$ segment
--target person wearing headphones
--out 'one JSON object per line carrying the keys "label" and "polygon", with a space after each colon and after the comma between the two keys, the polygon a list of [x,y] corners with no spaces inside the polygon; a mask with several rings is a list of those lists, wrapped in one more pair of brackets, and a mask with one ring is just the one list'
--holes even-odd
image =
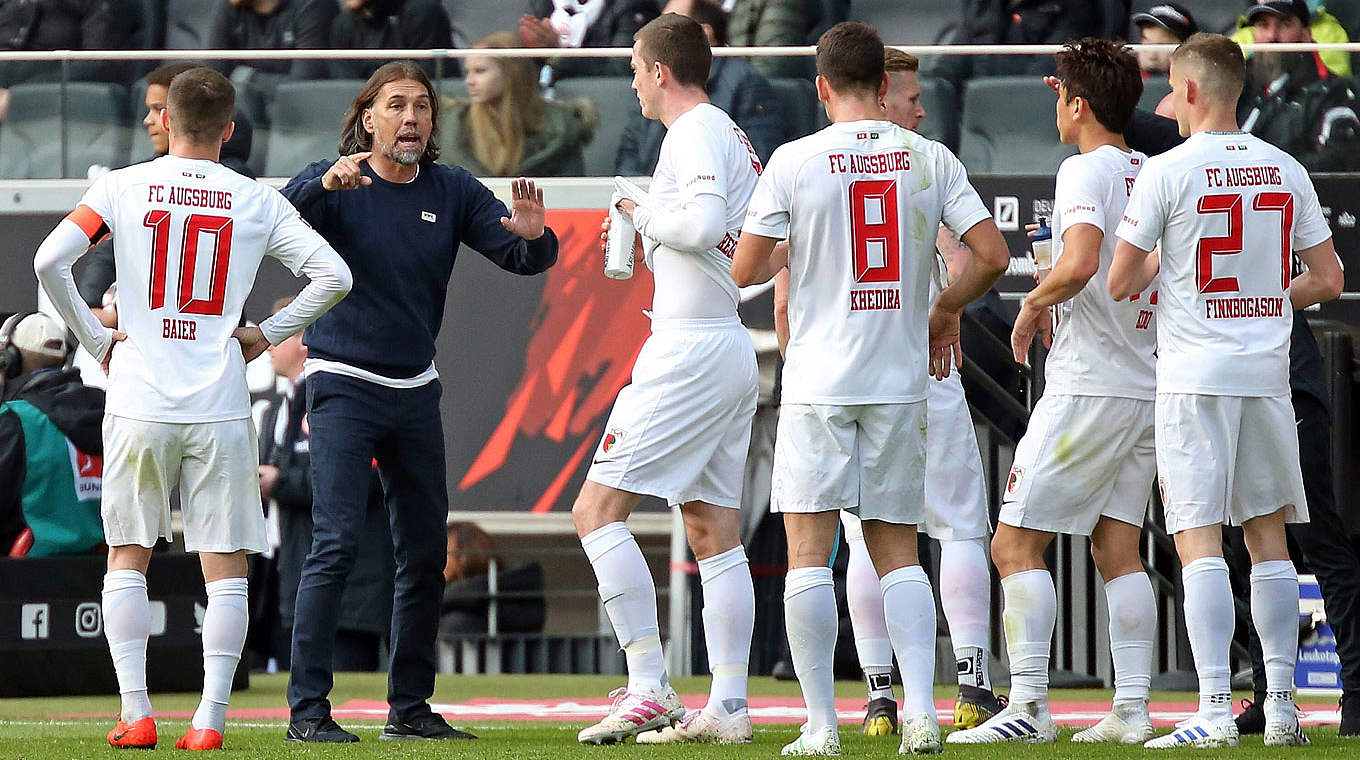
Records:
{"label": "person wearing headphones", "polygon": [[43,313],[14,314],[0,326],[0,371],[3,375],[3,390],[0,394],[0,555],[37,557],[89,553],[104,542],[100,512],[102,461],[101,425],[105,406],[105,391],[83,385],[79,370],[67,367],[72,348],[63,325]]}

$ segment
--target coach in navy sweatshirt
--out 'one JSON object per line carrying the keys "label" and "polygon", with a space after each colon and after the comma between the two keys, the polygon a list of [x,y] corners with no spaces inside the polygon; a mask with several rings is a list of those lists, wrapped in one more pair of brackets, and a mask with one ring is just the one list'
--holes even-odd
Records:
{"label": "coach in navy sweatshirt", "polygon": [[291,180],[283,192],[350,265],[355,282],[349,298],[307,329],[307,410],[311,434],[314,534],[297,593],[288,696],[292,715],[286,739],[303,742],[351,742],[359,739],[333,722],[327,697],[333,683],[331,662],[344,582],[353,565],[364,522],[367,478],[375,458],[386,497],[397,564],[389,665],[389,719],[380,738],[473,738],[448,726],[428,705],[434,686],[448,506],[443,432],[439,404],[442,389],[432,359],[458,245],[466,244],[512,274],[541,274],[557,260],[557,239],[545,225],[541,190],[522,178],[513,184],[513,214],[467,171],[438,164],[437,99],[428,77],[413,61],[387,63],[370,77],[351,106],[340,141],[340,159],[312,164]]}

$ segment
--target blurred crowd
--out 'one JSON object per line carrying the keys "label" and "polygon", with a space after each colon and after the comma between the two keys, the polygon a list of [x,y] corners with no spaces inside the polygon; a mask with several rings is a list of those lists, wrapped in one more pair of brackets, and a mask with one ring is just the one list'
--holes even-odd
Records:
{"label": "blurred crowd", "polygon": [[[1057,43],[1088,36],[1174,44],[1195,31],[1229,32],[1240,42],[1344,42],[1360,32],[1360,0],[1187,0],[1177,3],[1142,0],[519,0],[518,4],[494,0],[0,0],[0,50],[162,49],[231,49],[290,51],[309,49],[556,48],[628,47],[636,30],[663,11],[689,15],[701,23],[715,46],[810,45],[831,24],[851,18],[876,25],[889,42],[986,44]],[[511,58],[489,55],[429,64],[446,95],[441,139],[444,158],[482,175],[647,174],[655,165],[662,127],[644,120],[626,89],[629,72],[625,58]],[[1355,90],[1349,53],[1253,55],[1251,85],[1243,99],[1241,117],[1247,129],[1297,155],[1313,170],[1357,169]],[[809,57],[717,58],[710,79],[710,97],[744,128],[761,157],[822,123],[810,82],[813,72]],[[381,61],[286,59],[212,62],[238,86],[241,120],[261,129],[313,129],[274,112],[277,94],[284,83],[364,79]],[[967,87],[982,78],[1052,74],[1051,57],[1012,55],[925,56],[922,63],[923,82],[950,95],[922,130],[955,148]],[[165,61],[136,62],[0,63],[0,153],[4,148],[3,124],[27,116],[10,112],[12,86],[68,78],[127,87],[139,112],[145,75]],[[1141,57],[1153,111],[1165,89],[1166,53],[1145,53]],[[264,171],[262,140],[246,164],[257,173]],[[0,160],[0,175],[30,176]],[[321,156],[300,154],[298,166]]]}

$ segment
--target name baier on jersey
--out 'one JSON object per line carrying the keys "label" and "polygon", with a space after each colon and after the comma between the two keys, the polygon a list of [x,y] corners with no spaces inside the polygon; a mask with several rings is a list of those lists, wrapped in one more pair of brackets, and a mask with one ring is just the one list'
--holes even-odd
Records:
{"label": "name baier on jersey", "polygon": [[1293,315],[1288,296],[1294,251],[1324,243],[1331,235],[1307,171],[1292,157],[1256,137],[1241,132],[1199,132],[1171,151],[1149,159],[1138,177],[1116,235],[1144,251],[1160,245],[1157,393],[1247,396],[1280,396],[1288,393],[1288,352]]}
{"label": "name baier on jersey", "polygon": [[940,222],[960,235],[990,215],[969,183],[962,163],[942,145],[886,121],[837,122],[812,135],[781,146],[772,155],[752,197],[743,232],[790,241],[789,340],[782,398],[788,403],[845,405],[914,402],[925,398],[929,356],[927,329],[930,280]]}
{"label": "name baier on jersey", "polygon": [[106,410],[109,414],[147,421],[182,423],[221,421],[249,417],[250,409],[241,346],[232,336],[264,255],[276,257],[296,275],[309,257],[326,244],[279,192],[210,161],[167,156],[111,172],[94,182],[70,217],[93,239],[112,234],[118,285],[118,328],[129,336],[112,352]]}

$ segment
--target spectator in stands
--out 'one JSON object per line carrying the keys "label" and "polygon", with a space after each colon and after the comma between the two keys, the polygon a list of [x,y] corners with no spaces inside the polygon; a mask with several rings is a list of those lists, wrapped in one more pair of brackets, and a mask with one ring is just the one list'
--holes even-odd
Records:
{"label": "spectator in stands", "polygon": [[[962,5],[962,25],[961,42],[968,44],[1054,44],[1089,36],[1099,37],[1100,19],[1096,4],[1086,0],[965,0]],[[963,84],[970,77],[1032,74],[1039,75],[1050,73],[1052,66],[1051,60],[1044,56],[1026,55],[956,55],[939,57],[934,73],[948,80],[961,92]]]}
{"label": "spectator in stands", "polygon": [[[1133,15],[1131,19],[1140,31],[1138,42],[1142,44],[1178,44],[1199,30],[1193,15],[1184,6],[1174,3],[1161,3]],[[1151,75],[1165,77],[1169,71],[1170,52],[1139,51],[1137,55],[1140,67],[1145,77]]]}
{"label": "spectator in stands", "polygon": [[0,329],[0,369],[4,383],[0,404],[0,551],[35,557],[88,553],[104,542],[100,512],[102,433],[105,392],[83,385],[78,369],[63,369],[72,349],[63,325],[43,313],[13,315]]}
{"label": "spectator in stands", "polygon": [[[593,104],[583,99],[568,101],[546,101],[541,97],[531,58],[468,57],[464,76],[469,98],[447,98],[443,104],[446,120],[441,147],[442,160],[449,165],[461,166],[476,176],[509,176],[526,175],[549,176],[580,175],[584,173],[583,145],[592,140],[598,117]],[[495,32],[474,43],[474,48],[512,48],[521,46],[514,32]]]}
{"label": "spectator in stands", "polygon": [[[1337,18],[1323,10],[1314,13],[1306,0],[1249,0],[1250,7],[1238,23],[1238,28],[1231,38],[1240,44],[1279,42],[1296,42],[1349,43],[1348,33]],[[1306,57],[1317,57],[1325,68],[1335,75],[1348,76],[1352,73],[1351,55],[1344,51],[1326,51],[1321,53],[1301,54]]]}
{"label": "spectator in stands", "polygon": [[[303,562],[313,542],[310,428],[305,424],[306,385],[302,366],[308,352],[299,333],[269,349],[271,364],[283,388],[271,401],[260,422],[260,490],[270,521],[278,526],[279,545],[276,552],[278,587],[277,600],[283,645],[274,651],[282,670],[288,667],[288,647],[294,620],[296,595]],[[395,566],[386,507],[376,473],[371,473],[366,487],[369,495],[362,536],[353,566],[343,592],[334,656],[335,671],[378,671],[380,644],[391,626]],[[292,298],[276,301],[273,314],[285,307]]]}
{"label": "spectator in stands", "polygon": [[[448,548],[444,576],[446,585],[441,607],[440,636],[445,637],[461,634],[485,634],[489,632],[489,604],[491,599],[489,577],[496,547],[494,538],[473,522],[456,521],[449,524],[447,530]],[[529,633],[541,631],[545,616],[543,570],[537,562],[513,568],[498,567],[496,573],[498,605],[497,633]]]}
{"label": "spectator in stands", "polygon": [[[809,20],[809,0],[736,0],[730,5],[729,38],[732,44],[738,46],[781,46],[813,44],[815,40],[808,40]],[[765,77],[806,77],[811,70],[809,57],[756,57],[751,59],[751,65]]]}
{"label": "spectator in stands", "polygon": [[[530,12],[523,15],[518,24],[519,37],[525,47],[552,48],[631,47],[635,33],[660,13],[660,0],[530,0]],[[549,62],[554,78],[587,75],[628,75],[628,58],[562,58]]]}
{"label": "spectator in stands", "polygon": [[[714,57],[706,88],[711,103],[726,112],[746,134],[761,161],[766,161],[775,147],[793,137],[788,128],[789,121],[780,117],[780,105],[768,81],[743,59],[731,57]],[[652,174],[658,160],[661,143],[666,130],[661,121],[645,119],[639,109],[632,117],[621,139],[614,173],[626,176],[643,176]],[[727,45],[728,17],[714,0],[670,0],[664,10],[689,17],[699,22],[713,47]]]}
{"label": "spectator in stands", "polygon": [[[326,48],[330,40],[330,29],[339,9],[335,0],[220,0],[209,27],[208,47],[212,49],[234,49],[279,51]],[[256,122],[267,123],[268,105],[278,84],[286,80],[323,79],[326,75],[326,61],[273,59],[242,61],[218,61],[213,66],[230,77],[238,92],[238,102]]]}
{"label": "spectator in stands", "polygon": [[[140,16],[132,0],[64,0],[60,2],[31,0],[0,0],[0,50],[14,51],[131,49],[135,47],[134,38],[140,30]],[[0,87],[6,88],[18,83],[36,81],[59,81],[63,75],[63,66],[56,62],[42,61],[11,61],[0,63]],[[100,81],[126,84],[133,76],[131,66],[126,62],[78,61],[69,65],[69,78],[79,81]]]}
{"label": "spectator in stands", "polygon": [[[344,9],[336,18],[330,31],[330,47],[337,49],[413,49],[448,48],[453,47],[449,15],[439,0],[342,0]],[[329,71],[332,78],[367,79],[384,61],[380,60],[339,60],[330,62]]]}

